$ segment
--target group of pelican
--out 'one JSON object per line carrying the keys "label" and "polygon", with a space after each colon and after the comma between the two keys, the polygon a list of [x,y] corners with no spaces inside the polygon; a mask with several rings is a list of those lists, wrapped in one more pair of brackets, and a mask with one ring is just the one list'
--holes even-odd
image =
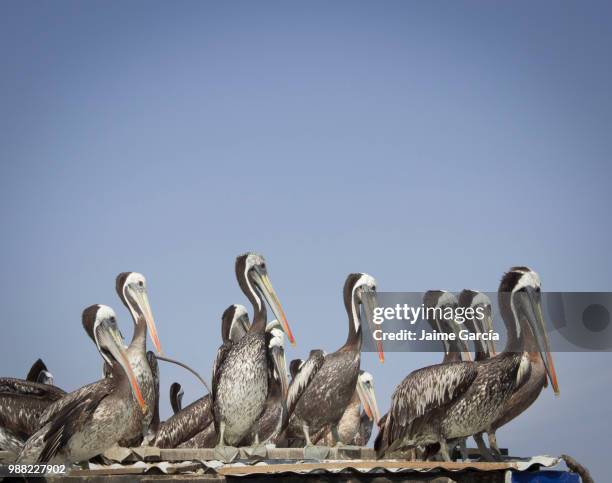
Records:
{"label": "group of pelican", "polygon": [[[210,389],[204,396],[183,407],[183,390],[178,382],[170,386],[170,401],[174,414],[165,421],[159,421],[159,360],[178,363],[197,375],[208,388],[207,382],[187,365],[161,355],[161,347],[147,293],[145,276],[135,272],[120,273],[116,280],[116,291],[133,318],[134,330],[131,342],[126,346],[112,307],[97,304],[87,307],[82,314],[82,325],[102,357],[104,378],[68,393],[55,386],[52,375],[40,359],[35,363],[25,379],[0,378],[0,448],[15,453],[17,463],[77,463],[96,457],[114,446],[150,445],[162,448],[216,448],[221,451],[229,447],[269,445],[283,446],[342,445],[367,445],[374,423],[380,428],[374,445],[379,457],[406,448],[417,458],[441,457],[447,461],[458,444],[465,458],[465,440],[473,435],[484,458],[491,460],[501,457],[494,432],[529,407],[549,380],[557,394],[558,387],[540,307],[540,280],[535,272],[525,267],[515,267],[505,274],[499,287],[499,307],[508,331],[508,347],[498,355],[492,342],[476,342],[474,361],[464,341],[445,342],[443,363],[413,371],[395,388],[388,413],[380,417],[371,374],[360,368],[364,321],[371,326],[373,310],[376,306],[377,280],[365,273],[349,273],[344,284],[343,298],[348,320],[348,335],[345,344],[331,354],[315,348],[306,360],[292,360],[287,374],[284,338],[295,344],[289,324],[269,277],[265,260],[260,254],[246,253],[235,260],[236,281],[252,307],[252,320],[245,306],[232,304],[221,314],[221,345],[215,358]],[[487,315],[486,320],[465,322],[471,332],[484,332],[491,327],[491,303],[483,293],[464,289],[458,297],[442,290],[425,293],[424,304],[438,307],[449,306],[482,307]],[[455,331],[455,324],[432,318],[428,322],[438,331]],[[147,332],[158,354],[146,350]],[[380,361],[385,361],[381,343],[377,345]],[[487,432],[490,447],[486,447],[482,434]],[[276,318],[268,322],[267,306]]]}

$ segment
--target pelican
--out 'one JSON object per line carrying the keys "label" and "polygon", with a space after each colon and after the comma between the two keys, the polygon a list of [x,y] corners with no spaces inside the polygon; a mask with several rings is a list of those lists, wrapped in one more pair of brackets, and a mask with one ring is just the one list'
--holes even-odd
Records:
{"label": "pelican", "polygon": [[182,401],[184,394],[184,392],[179,382],[174,382],[170,387],[170,401],[173,412],[173,414],[176,414],[182,410]]}
{"label": "pelican", "polygon": [[[162,351],[148,297],[146,280],[144,276],[137,272],[122,272],[116,278],[116,291],[119,297],[131,314],[134,324],[134,331],[132,339],[127,349],[128,358],[136,376],[146,403],[149,408],[154,408],[158,406],[159,383],[156,384],[156,376],[153,369],[157,370],[157,360],[154,361],[156,367],[152,369],[147,353],[146,346],[147,328],[157,352],[161,354]],[[143,435],[147,434],[155,416],[154,409],[145,415],[141,421],[134,419],[129,421],[135,426],[131,429],[136,434],[136,429],[140,429]],[[140,444],[141,438],[137,437],[133,440],[120,442],[120,446],[132,446]]]}
{"label": "pelican", "polygon": [[[360,370],[355,390],[350,402],[338,423],[338,433],[340,442],[348,445],[365,446],[370,439],[373,423],[380,421],[380,414],[378,408],[374,391],[373,376],[368,372]],[[324,445],[329,446],[333,444],[331,431],[329,427],[325,427],[311,439],[318,445]]]}
{"label": "pelican", "polygon": [[[501,459],[501,454],[496,439],[496,430],[514,419],[530,407],[540,394],[543,388],[548,385],[546,364],[544,360],[540,355],[538,343],[532,332],[527,331],[524,335],[524,348],[528,353],[528,357],[530,368],[529,376],[524,384],[515,390],[510,398],[506,403],[500,415],[486,430],[490,447],[493,451],[492,455],[494,459]],[[527,267],[514,267],[510,270],[515,273],[515,277],[519,277],[523,274],[527,275],[534,272]],[[479,437],[484,447],[484,442],[481,435],[474,435],[480,450],[482,451],[481,445],[476,437]],[[558,393],[558,389],[555,389],[555,393]],[[472,304],[477,303],[473,301]]]}
{"label": "pelican", "polygon": [[[346,343],[336,352],[326,355],[321,351],[312,351],[309,359],[305,361],[292,381],[289,389],[287,401],[288,412],[295,426],[296,422],[301,423],[304,439],[307,446],[312,446],[310,431],[314,434],[329,424],[335,444],[341,444],[338,432],[338,424],[354,394],[360,369],[360,356],[362,341],[362,326],[360,305],[363,305],[366,317],[370,322],[376,301],[376,280],[366,273],[354,273],[348,275],[343,288],[344,303],[348,316],[348,335]],[[385,357],[379,344],[379,356],[382,362]]]}
{"label": "pelican", "polygon": [[47,367],[40,357],[31,367],[26,377],[26,381],[36,382],[49,385],[53,385],[54,381],[54,377],[52,373],[48,371]]}
{"label": "pelican", "polygon": [[[184,408],[180,408],[175,414],[166,421],[162,422],[152,444],[160,448],[191,447],[212,447],[216,442],[216,435],[214,429],[210,395],[206,394]],[[224,347],[228,347],[239,340],[248,332],[250,325],[247,309],[243,305],[235,304],[228,307],[223,313],[221,319],[221,334]]]}
{"label": "pelican", "polygon": [[264,410],[268,392],[268,377],[270,366],[268,355],[267,339],[265,331],[267,318],[264,300],[268,303],[292,344],[295,342],[282,308],[268,276],[265,259],[260,254],[247,253],[237,257],[235,266],[236,276],[240,287],[253,306],[253,322],[248,333],[242,339],[228,347],[221,347],[217,354],[212,377],[212,396],[215,430],[219,437],[217,445],[220,449],[227,445],[236,445],[249,432]]}
{"label": "pelican", "polygon": [[131,438],[135,436],[129,430],[135,426],[131,420],[142,421],[142,414],[149,412],[124,347],[124,342],[116,323],[115,313],[110,307],[102,305],[93,305],[84,310],[82,318],[83,325],[88,335],[95,343],[100,354],[112,368],[112,378],[106,378],[75,391],[69,403],[63,406],[60,412],[27,440],[17,459],[17,464],[52,463],[73,463],[87,460],[102,453],[114,445],[122,438]]}
{"label": "pelican", "polygon": [[270,443],[276,444],[281,432],[283,424],[287,415],[285,402],[287,394],[288,385],[284,346],[284,333],[280,324],[276,319],[267,324],[266,330],[269,364],[271,371],[269,375],[268,392],[264,410],[257,423],[240,443],[241,446],[246,446]]}
{"label": "pelican", "polygon": [[25,380],[14,378],[0,378],[0,448],[17,454],[25,442],[38,428],[38,420],[46,408],[63,397],[66,393],[61,389],[52,385],[53,377],[42,360],[38,359],[31,368]]}
{"label": "pelican", "polygon": [[[509,342],[504,352],[482,362],[458,362],[436,365],[417,370],[406,377],[395,390],[384,429],[377,438],[375,448],[379,457],[398,448],[439,443],[442,456],[446,461],[450,461],[446,440],[468,437],[483,431],[499,418],[506,403],[517,389],[529,379],[531,368],[528,352],[524,351],[527,332],[532,331],[538,352],[555,391],[558,392],[558,385],[541,310],[540,280],[537,272],[517,270],[513,268],[503,276],[498,293],[500,310],[509,332]],[[513,352],[521,348],[523,352]]]}

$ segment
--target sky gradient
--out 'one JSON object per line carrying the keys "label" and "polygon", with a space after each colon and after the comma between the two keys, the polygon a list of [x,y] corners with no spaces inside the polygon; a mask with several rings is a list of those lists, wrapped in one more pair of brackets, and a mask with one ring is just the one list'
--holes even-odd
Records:
{"label": "sky gradient", "polygon": [[[298,343],[288,350],[287,359],[306,356],[312,347],[333,351],[344,342],[348,328],[340,291],[348,272],[370,272],[383,292],[471,288],[495,291],[502,273],[514,264],[528,265],[538,271],[547,291],[611,291],[612,283],[610,205],[612,103],[611,4],[607,2],[322,2],[2,2],[0,6],[0,236],[1,375],[22,376],[37,357],[43,357],[61,387],[70,390],[100,377],[100,358],[81,328],[81,309],[95,302],[114,306],[127,336],[132,322],[113,291],[116,274],[133,269],[145,274],[164,352],[198,367],[208,378],[220,337],[220,315],[230,303],[247,303],[234,280],[235,256],[250,249],[263,253]],[[570,454],[589,467],[598,481],[604,480],[609,454],[612,357],[608,354],[556,354],[561,398],[546,389],[530,410],[498,433],[498,442],[516,454]],[[439,361],[440,355],[391,353],[382,367],[373,354],[364,354],[362,366],[373,373],[380,409],[386,411],[393,388],[413,369]],[[167,388],[176,379],[186,387],[186,402],[201,395],[201,388],[189,373],[162,364],[162,414],[168,416]]]}

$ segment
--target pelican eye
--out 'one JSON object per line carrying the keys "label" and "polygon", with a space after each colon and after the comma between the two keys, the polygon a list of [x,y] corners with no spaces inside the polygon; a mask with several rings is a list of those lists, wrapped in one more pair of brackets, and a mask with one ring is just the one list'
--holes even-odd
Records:
{"label": "pelican eye", "polygon": [[141,287],[145,286],[144,285],[143,281],[142,280],[138,282],[138,285]]}

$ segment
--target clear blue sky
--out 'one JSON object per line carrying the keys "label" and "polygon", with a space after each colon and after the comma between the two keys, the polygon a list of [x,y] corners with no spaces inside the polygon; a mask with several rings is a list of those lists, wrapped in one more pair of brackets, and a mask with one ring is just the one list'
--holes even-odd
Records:
{"label": "clear blue sky", "polygon": [[[347,272],[367,271],[377,278],[381,291],[477,288],[494,291],[502,272],[514,264],[528,264],[540,272],[545,290],[612,290],[610,206],[612,109],[611,4],[606,2],[215,2],[4,2],[0,3],[0,300],[1,310],[0,366],[2,375],[23,375],[36,357],[44,357],[60,385],[69,390],[100,377],[100,358],[80,327],[80,310],[93,302],[113,305],[127,334],[132,322],[114,293],[114,278],[119,271],[136,270],[147,275],[151,301],[165,353],[189,362],[208,375],[219,342],[220,316],[227,304],[245,301],[233,277],[234,256],[249,249],[266,255],[272,279],[289,317],[299,346],[288,350],[288,359],[306,355],[311,348],[336,349],[348,331],[340,292]],[[611,354],[557,354],[562,396],[557,400],[546,390],[531,410],[498,434],[500,443],[521,454],[569,452],[603,478],[609,457]],[[372,353],[364,355],[363,366],[374,373],[380,408],[386,410],[392,389],[409,371],[438,360],[440,355],[392,353],[381,367]],[[201,391],[188,373],[163,365],[163,414],[168,415],[167,388],[174,379],[185,384],[187,401]]]}

